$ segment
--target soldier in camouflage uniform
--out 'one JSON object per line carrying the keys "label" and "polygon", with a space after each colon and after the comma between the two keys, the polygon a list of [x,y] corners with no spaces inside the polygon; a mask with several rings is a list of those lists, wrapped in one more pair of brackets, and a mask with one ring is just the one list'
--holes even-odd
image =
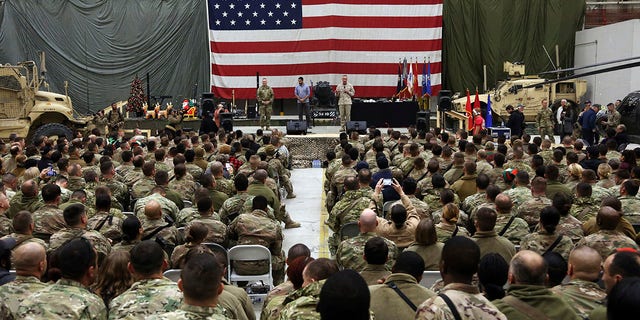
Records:
{"label": "soldier in camouflage uniform", "polygon": [[541,138],[545,139],[545,135],[550,140],[555,142],[554,133],[553,131],[554,123],[553,111],[548,107],[548,101],[545,97],[541,102],[541,110],[537,113],[536,118],[536,126],[539,134]]}
{"label": "soldier in camouflage uniform", "polygon": [[162,211],[163,217],[169,217],[172,221],[176,221],[180,210],[176,204],[172,201],[165,197],[165,193],[163,187],[155,187],[151,190],[151,194],[136,201],[133,211],[140,220],[143,221],[145,220],[145,212],[144,214],[145,206],[151,201],[155,201],[160,204]]}
{"label": "soldier in camouflage uniform", "polygon": [[509,197],[505,193],[500,193],[495,200],[496,210],[498,214],[494,231],[495,230],[500,236],[503,236],[510,240],[515,245],[519,245],[521,240],[529,233],[529,228],[527,222],[520,218],[513,216],[511,211],[513,205]]}
{"label": "soldier in camouflage uniform", "polygon": [[[506,316],[496,309],[494,305],[479,291],[478,286],[472,284],[472,279],[480,260],[480,250],[478,246],[473,240],[459,236],[453,238],[445,244],[442,254],[442,263],[447,267],[441,271],[445,284],[441,292],[449,298],[460,315],[462,319],[497,320],[507,320]],[[448,304],[439,296],[433,296],[418,306],[415,319],[455,319],[453,313]]]}
{"label": "soldier in camouflage uniform", "polygon": [[192,223],[201,223],[207,227],[208,233],[204,241],[208,243],[217,243],[225,247],[228,247],[227,238],[227,225],[221,222],[216,214],[214,217],[213,204],[210,197],[200,197],[197,203],[197,207],[199,215],[187,225],[187,230]]}
{"label": "soldier in camouflage uniform", "polygon": [[75,204],[74,205],[67,207],[64,212],[64,220],[66,223],[67,227],[53,234],[50,239],[48,252],[52,252],[71,240],[77,238],[82,238],[90,240],[98,254],[98,261],[100,264],[102,260],[108,256],[111,250],[111,242],[99,232],[94,230],[87,230],[87,223],[88,219],[83,205]]}
{"label": "soldier in camouflage uniform", "polygon": [[[360,233],[358,236],[344,240],[339,245],[335,255],[337,263],[344,269],[352,269],[358,272],[363,271],[367,264],[363,257],[364,253],[364,247],[367,241],[372,238],[377,237],[375,231],[377,224],[377,217],[374,211],[366,208],[361,214],[358,222]],[[394,263],[398,252],[397,246],[390,240],[383,238],[388,247],[388,258],[385,265],[390,271]]]}
{"label": "soldier in camouflage uniform", "polygon": [[265,126],[268,131],[270,128],[270,123],[272,111],[272,106],[274,99],[274,93],[272,88],[267,85],[267,79],[263,77],[262,81],[262,85],[258,88],[257,93],[257,99],[259,103],[259,111],[260,121],[259,121],[261,129],[265,129]]}
{"label": "soldier in camouflage uniform", "polygon": [[560,219],[560,213],[556,208],[549,206],[541,210],[539,219],[540,219],[537,232],[528,234],[522,238],[521,244],[521,250],[530,250],[538,253],[542,255],[546,252],[555,252],[561,255],[566,260],[569,258],[569,254],[573,247],[573,241],[568,237],[564,236],[556,230],[556,228]]}
{"label": "soldier in camouflage uniform", "polygon": [[587,319],[592,311],[597,307],[604,306],[602,302],[606,297],[606,292],[598,286],[597,282],[600,277],[602,259],[597,251],[589,247],[581,246],[571,251],[568,262],[568,274],[571,280],[567,283],[558,285],[550,289],[552,292],[564,298],[578,315],[583,319]]}
{"label": "soldier in camouflage uniform", "polygon": [[185,199],[193,202],[195,193],[198,189],[198,184],[193,180],[187,178],[186,173],[186,168],[184,164],[177,164],[174,168],[174,172],[175,174],[174,179],[171,180],[168,185],[169,189],[174,191],[181,195]]}
{"label": "soldier in camouflage uniform", "polygon": [[288,294],[283,303],[284,307],[280,312],[279,319],[283,320],[288,319],[292,319],[311,320],[320,319],[320,315],[316,310],[316,306],[319,300],[320,292],[327,278],[339,271],[338,265],[332,260],[324,258],[319,258],[309,263],[303,270],[303,277],[308,280],[304,282],[302,287]]}
{"label": "soldier in camouflage uniform", "polygon": [[9,207],[9,201],[4,193],[0,193],[0,238],[10,234],[14,232],[12,220],[7,217],[5,213]]}
{"label": "soldier in camouflage uniform", "polygon": [[538,223],[540,218],[540,213],[542,209],[552,204],[551,200],[546,197],[546,180],[541,177],[536,177],[531,184],[531,199],[524,202],[517,208],[517,216],[525,220],[528,224],[531,231],[533,231]]}
{"label": "soldier in camouflage uniform", "polygon": [[335,254],[337,247],[343,239],[341,239],[339,233],[341,229],[346,223],[358,221],[358,219],[363,210],[369,207],[371,203],[371,199],[367,197],[363,197],[358,191],[358,183],[356,177],[347,177],[344,181],[344,185],[345,191],[341,199],[335,205],[332,209],[325,224],[334,232],[329,239],[329,248],[332,255]]}
{"label": "soldier in camouflage uniform", "polygon": [[112,108],[106,116],[108,123],[109,135],[117,134],[117,133],[124,125],[124,118],[122,114],[116,104],[117,103],[112,103]]}
{"label": "soldier in camouflage uniform", "polygon": [[31,242],[15,248],[12,254],[13,259],[13,263],[16,269],[16,280],[0,286],[0,318],[5,319],[17,319],[17,313],[19,305],[24,299],[47,286],[47,284],[40,281],[41,276],[46,272],[46,252],[44,246]]}
{"label": "soldier in camouflage uniform", "polygon": [[596,218],[597,223],[600,228],[598,232],[588,235],[577,243],[576,246],[586,245],[594,249],[601,255],[603,260],[616,249],[627,247],[633,248],[637,250],[639,249],[635,241],[620,232],[615,230],[622,218],[621,213],[610,207],[605,206],[600,209]]}
{"label": "soldier in camouflage uniform", "polygon": [[[236,240],[238,245],[255,244],[263,245],[270,250],[272,258],[272,269],[275,284],[281,283],[284,279],[284,264],[285,258],[282,249],[283,234],[282,229],[279,223],[269,218],[266,211],[267,210],[268,202],[264,196],[258,195],[253,200],[253,211],[249,214],[242,214],[232,221],[228,229],[228,235],[230,240]],[[235,262],[233,266],[234,270],[239,274],[262,274],[268,271],[268,266],[261,260],[256,262]]]}
{"label": "soldier in camouflage uniform", "polygon": [[[176,283],[164,277],[162,273],[168,264],[163,251],[160,245],[153,241],[143,241],[134,247],[130,253],[130,267],[134,277],[137,281],[126,291],[112,300],[109,306],[109,319],[122,319],[128,317],[142,319],[147,317],[177,310],[182,302],[182,295]],[[206,279],[198,279],[202,282]]]}
{"label": "soldier in camouflage uniform", "polygon": [[46,241],[55,233],[67,227],[67,225],[63,216],[63,211],[58,208],[60,200],[60,194],[61,192],[59,186],[52,184],[48,184],[43,187],[42,195],[45,205],[34,212],[32,216],[35,225],[34,232],[35,236]]}
{"label": "soldier in camouflage uniform", "polygon": [[342,196],[344,180],[348,177],[357,177],[357,172],[353,168],[355,163],[349,155],[344,155],[342,158],[342,164],[339,168],[333,175],[331,179],[329,191],[331,193],[327,193],[327,208],[330,212],[335,204]]}
{"label": "soldier in camouflage uniform", "polygon": [[20,191],[15,194],[10,200],[8,209],[4,214],[11,220],[19,211],[24,210],[28,211],[33,212],[44,205],[38,200],[38,187],[37,183],[33,180],[26,180],[21,186]]}
{"label": "soldier in camouflage uniform", "polygon": [[[119,181],[123,182],[126,175],[134,169],[134,166],[132,162],[133,158],[133,154],[130,150],[126,150],[121,152],[121,156],[122,160],[120,165],[115,168],[117,176],[118,181]],[[125,143],[128,145],[128,142]],[[116,157],[114,154],[114,158]]]}
{"label": "soldier in camouflage uniform", "polygon": [[142,170],[142,166],[144,165],[144,158],[139,155],[133,158],[133,162],[134,168],[126,173],[122,180],[128,188],[133,188],[131,187],[145,176]]}
{"label": "soldier in camouflage uniform", "polygon": [[581,182],[576,187],[576,198],[573,202],[571,207],[570,214],[580,221],[584,222],[597,215],[597,213],[600,208],[600,204],[595,201],[591,196],[591,185],[587,183]]}
{"label": "soldier in camouflage uniform", "polygon": [[276,179],[280,186],[284,187],[287,193],[287,199],[291,199],[297,197],[293,192],[293,187],[290,180],[290,173],[284,166],[276,153],[276,148],[272,145],[265,146],[265,151],[267,155],[267,159],[269,167],[272,171],[276,172],[276,176],[272,178]]}
{"label": "soldier in camouflage uniform", "polygon": [[527,162],[527,161],[523,159],[524,155],[523,151],[521,147],[514,147],[513,154],[514,158],[503,165],[505,169],[516,169],[520,172],[525,172],[529,174],[529,176],[534,176],[535,172]]}
{"label": "soldier in camouflage uniform", "polygon": [[101,176],[97,186],[103,186],[107,187],[111,191],[111,195],[122,205],[127,204],[129,200],[129,195],[128,188],[125,184],[121,182],[116,180],[116,173],[115,168],[112,162],[108,161],[104,162],[100,165]]}
{"label": "soldier in camouflage uniform", "polygon": [[464,153],[460,152],[454,153],[452,167],[446,171],[443,175],[448,184],[452,184],[459,179],[464,175],[464,164],[465,160],[464,157]]}
{"label": "soldier in camouflage uniform", "polygon": [[504,191],[504,194],[508,195],[512,202],[515,210],[517,210],[521,204],[531,199],[531,191],[528,186],[529,184],[529,174],[525,171],[519,171],[516,175],[515,182],[515,187],[511,189]]}
{"label": "soldier in camouflage uniform", "polygon": [[233,181],[228,179],[224,177],[224,166],[220,161],[215,161],[210,164],[211,173],[215,180],[215,190],[219,191],[225,194],[229,197],[231,197],[236,194],[236,189],[235,189]]}
{"label": "soldier in camouflage uniform", "polygon": [[240,174],[235,177],[233,181],[234,185],[234,189],[237,190],[237,194],[226,200],[225,201],[219,211],[220,220],[224,223],[228,225],[235,217],[242,213],[249,213],[244,210],[245,204],[248,202],[252,204],[252,200],[254,196],[247,194],[248,183],[248,179],[244,174],[240,175]]}
{"label": "soldier in camouflage uniform", "polygon": [[88,319],[107,320],[107,310],[102,299],[88,290],[95,278],[98,264],[96,251],[87,239],[73,239],[62,247],[58,254],[59,267],[62,272],[62,278],[55,283],[31,294],[23,300],[18,309],[18,319]]}
{"label": "soldier in camouflage uniform", "polygon": [[618,198],[622,204],[622,208],[623,216],[632,224],[640,224],[640,201],[637,197],[639,186],[635,180],[627,179],[622,184],[620,188],[620,195]]}
{"label": "soldier in camouflage uniform", "polygon": [[490,183],[490,179],[488,175],[484,174],[479,174],[476,180],[476,193],[467,197],[460,205],[460,209],[465,212],[470,214],[469,221],[473,221],[473,209],[477,208],[480,204],[486,203],[486,190]]}
{"label": "soldier in camouflage uniform", "polygon": [[147,196],[156,185],[155,179],[154,178],[156,171],[153,160],[152,162],[147,162],[143,165],[142,169],[144,176],[140,180],[133,184],[131,191],[131,197],[134,199],[139,199]]}
{"label": "soldier in camouflage uniform", "polygon": [[120,213],[120,216],[110,212],[111,208],[111,198],[106,194],[98,194],[96,197],[96,213],[92,217],[88,219],[87,224],[88,229],[97,231],[99,232],[114,243],[119,242],[122,238],[122,224],[124,220],[124,216]]}
{"label": "soldier in camouflage uniform", "polygon": [[[170,246],[174,246],[182,243],[182,238],[175,226],[170,223],[167,223],[163,218],[163,214],[161,205],[158,201],[151,199],[144,205],[144,220],[141,219],[142,225],[144,232],[142,240],[157,240],[160,238]],[[172,249],[166,247],[162,249],[165,249],[169,255],[171,250]]]}

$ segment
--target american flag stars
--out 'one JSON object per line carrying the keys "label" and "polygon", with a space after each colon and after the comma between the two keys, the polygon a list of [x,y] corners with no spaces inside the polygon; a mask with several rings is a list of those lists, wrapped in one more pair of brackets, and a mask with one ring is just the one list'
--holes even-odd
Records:
{"label": "american flag stars", "polygon": [[282,29],[297,29],[302,27],[302,6],[300,0],[285,1],[279,0],[267,0],[261,1],[258,5],[255,1],[247,0],[217,0],[214,4],[209,6],[209,16],[210,26],[212,30],[259,30]]}

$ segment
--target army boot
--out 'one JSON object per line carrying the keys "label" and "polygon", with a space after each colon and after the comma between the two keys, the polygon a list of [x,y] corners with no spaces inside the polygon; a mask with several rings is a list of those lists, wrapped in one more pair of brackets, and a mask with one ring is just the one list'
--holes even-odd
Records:
{"label": "army boot", "polygon": [[299,228],[302,225],[298,222],[296,222],[291,219],[290,215],[287,214],[284,221],[285,225],[285,229]]}

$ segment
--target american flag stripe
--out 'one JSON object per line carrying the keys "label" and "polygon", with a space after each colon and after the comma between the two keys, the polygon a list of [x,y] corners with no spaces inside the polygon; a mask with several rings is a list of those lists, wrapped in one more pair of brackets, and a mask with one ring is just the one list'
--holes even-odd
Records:
{"label": "american flag stripe", "polygon": [[[405,57],[422,62],[426,58],[430,59],[432,90],[436,95],[440,87],[442,36],[442,0],[368,0],[366,5],[357,0],[322,1],[318,0],[302,0],[302,18],[287,16],[289,20],[302,20],[302,25],[291,29],[264,30],[259,27],[261,16],[266,16],[266,12],[280,14],[299,4],[301,0],[287,1],[237,1],[209,0],[211,68],[212,75],[211,79],[212,91],[218,96],[229,99],[233,90],[236,98],[255,98],[256,72],[262,77],[267,77],[278,98],[294,98],[293,91],[298,76],[303,76],[307,82],[328,81],[333,85],[338,84],[343,73],[349,75],[349,81],[356,87],[356,97],[389,97],[395,93],[399,59]],[[249,6],[241,16],[254,16],[253,20],[247,19],[241,30],[232,30],[236,25],[224,25],[232,20],[241,24],[243,19],[235,19],[239,6]],[[264,12],[259,10],[260,3],[267,7]],[[274,10],[276,3],[282,7],[281,11]],[[229,9],[230,4],[235,4],[236,10]],[[216,10],[211,7],[217,4],[220,9]],[[289,21],[281,17],[283,23]]]}

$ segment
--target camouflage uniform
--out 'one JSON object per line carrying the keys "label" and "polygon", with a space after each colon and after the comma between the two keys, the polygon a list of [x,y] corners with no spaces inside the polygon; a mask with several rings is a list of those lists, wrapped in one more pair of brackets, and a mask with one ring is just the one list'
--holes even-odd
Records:
{"label": "camouflage uniform", "polygon": [[168,188],[180,194],[185,199],[192,201],[194,200],[194,196],[198,188],[197,183],[190,179],[186,179],[186,177],[179,179],[177,177],[172,180],[168,183]]}
{"label": "camouflage uniform", "polygon": [[463,167],[465,166],[461,165],[454,165],[452,168],[445,172],[443,176],[447,182],[447,183],[452,184],[459,179],[464,175]]}
{"label": "camouflage uniform", "polygon": [[332,209],[325,224],[333,231],[333,235],[329,239],[329,246],[332,254],[334,254],[338,246],[343,239],[338,238],[341,227],[350,222],[357,222],[363,210],[369,207],[371,199],[366,197],[362,197],[360,193],[356,190],[347,190],[340,200],[335,205]]}
{"label": "camouflage uniform", "polygon": [[[364,247],[367,241],[372,238],[378,236],[376,233],[370,232],[366,233],[362,233],[355,237],[342,241],[338,247],[336,254],[336,262],[344,269],[352,269],[360,273],[365,268],[367,264],[363,257],[364,253]],[[388,258],[385,265],[390,271],[394,263],[398,252],[397,246],[391,241],[385,238],[383,238],[389,249],[388,254]]]}
{"label": "camouflage uniform", "polygon": [[554,134],[553,130],[554,124],[554,115],[552,110],[548,106],[543,108],[537,113],[536,118],[536,126],[541,137],[544,140],[545,136],[553,142],[555,142]]}
{"label": "camouflage uniform", "polygon": [[391,273],[391,271],[387,269],[386,265],[379,265],[367,264],[365,268],[360,272],[360,274],[367,284],[369,286],[378,284],[377,281],[384,278],[385,280]]}
{"label": "camouflage uniform", "polygon": [[217,217],[209,216],[204,216],[200,215],[200,216],[190,222],[187,228],[187,230],[192,223],[198,222],[204,224],[208,229],[208,233],[204,241],[208,243],[211,242],[219,244],[226,247],[227,245],[227,225],[221,222]]}
{"label": "camouflage uniform", "polygon": [[463,227],[455,225],[451,225],[440,222],[435,225],[437,236],[438,242],[444,243],[452,237],[455,230],[457,226],[456,236],[460,236],[471,237],[470,233]]}
{"label": "camouflage uniform", "polygon": [[[507,320],[507,317],[503,314],[479,292],[478,287],[473,285],[458,283],[450,283],[443,288],[441,292],[447,295],[454,304],[460,315],[461,319],[468,320],[474,319],[479,320]],[[453,313],[444,300],[440,296],[435,296],[428,299],[418,307],[415,319],[425,320],[446,319],[454,319]]]}
{"label": "camouflage uniform", "polygon": [[620,194],[615,194],[608,189],[592,184],[592,196],[591,196],[595,201],[597,203],[601,203],[603,199],[604,198],[608,196],[617,196]]}
{"label": "camouflage uniform", "polygon": [[200,181],[200,179],[204,172],[204,170],[197,165],[193,163],[186,163],[185,166],[188,174],[192,176],[194,181]]}
{"label": "camouflage uniform", "polygon": [[485,160],[481,160],[476,163],[476,172],[478,175],[481,174],[485,174],[491,178],[494,173],[494,168],[492,164]]}
{"label": "camouflage uniform", "polygon": [[75,281],[66,279],[60,279],[54,284],[46,287],[39,291],[32,293],[23,300],[18,309],[18,318],[24,319],[107,319],[107,310],[101,298],[91,292],[81,284]]}
{"label": "camouflage uniform", "polygon": [[528,173],[529,173],[530,177],[536,176],[534,171],[529,164],[526,163],[524,159],[512,159],[503,165],[503,168],[507,169],[509,168],[513,169],[517,169],[519,171],[524,171]]}
{"label": "camouflage uniform", "polygon": [[370,309],[375,315],[381,319],[413,319],[416,313],[404,300],[404,298],[400,297],[396,291],[388,285],[395,284],[399,290],[404,293],[405,297],[415,305],[417,305],[436,295],[433,291],[420,285],[413,276],[405,273],[394,273],[386,277],[384,284],[376,284],[370,287]]}
{"label": "camouflage uniform", "polygon": [[593,309],[600,306],[604,306],[603,302],[606,297],[606,292],[598,286],[598,284],[590,281],[586,281],[579,279],[571,279],[568,283],[555,286],[550,290],[554,293],[564,298],[578,315],[583,319],[587,319]]}
{"label": "camouflage uniform", "polygon": [[[272,257],[272,268],[275,284],[278,284],[284,280],[284,267],[285,257],[282,248],[283,235],[281,225],[277,222],[271,219],[265,211],[259,210],[254,210],[249,214],[242,214],[232,221],[228,229],[228,236],[230,240],[237,240],[238,245],[256,244],[264,246],[270,250]],[[268,266],[262,261],[238,262],[234,263],[233,269],[239,274],[262,274],[268,271]]]}
{"label": "camouflage uniform", "polygon": [[134,199],[139,199],[148,196],[151,192],[151,191],[156,185],[154,178],[145,176],[140,179],[140,180],[133,184],[131,191],[131,197]]}
{"label": "camouflage uniform", "polygon": [[600,208],[599,204],[595,202],[595,200],[591,197],[580,197],[575,199],[572,205],[570,210],[570,214],[577,219],[582,222],[586,221],[590,218],[596,216]]}
{"label": "camouflage uniform", "polygon": [[116,173],[119,181],[124,182],[124,177],[130,172],[134,170],[134,166],[131,164],[121,164],[115,168]]}
{"label": "camouflage uniform", "polygon": [[[429,190],[428,189],[426,195],[425,193],[422,201],[423,201],[428,204],[429,208],[442,208],[442,205],[440,201],[440,192],[445,189],[449,189],[447,188],[433,188]],[[458,195],[454,191],[454,204],[459,205],[460,203],[460,199]],[[442,210],[437,210],[440,211]]]}
{"label": "camouflage uniform", "polygon": [[531,199],[524,202],[518,207],[517,212],[517,216],[523,219],[528,223],[530,230],[533,230],[539,222],[541,210],[546,207],[552,205],[552,201],[543,195],[544,196],[532,196]]}
{"label": "camouflage uniform", "polygon": [[109,179],[107,178],[101,177],[99,184],[101,186],[105,186],[109,188],[111,192],[112,198],[116,197],[115,198],[118,202],[118,203],[122,205],[126,204],[129,200],[129,192],[128,188],[124,183],[120,182],[113,178]]}
{"label": "camouflage uniform", "polygon": [[88,219],[87,224],[88,229],[97,231],[104,235],[107,238],[113,241],[114,243],[120,241],[122,237],[122,228],[123,218],[107,212],[102,211],[98,211],[95,215]]}
{"label": "camouflage uniform", "polygon": [[553,150],[548,149],[544,149],[538,153],[543,159],[544,162],[542,163],[546,166],[551,165],[553,162]]}
{"label": "camouflage uniform", "polygon": [[47,205],[35,211],[32,215],[35,227],[34,228],[33,234],[43,239],[47,240],[55,233],[63,229],[67,226],[63,216],[63,211],[54,205]]}
{"label": "camouflage uniform", "polygon": [[639,249],[635,241],[620,232],[613,230],[600,230],[597,232],[589,235],[585,237],[576,244],[576,247],[583,245],[589,246],[599,252],[603,260],[604,261],[615,249],[627,247],[633,248],[637,250]]}
{"label": "camouflage uniform", "polygon": [[133,168],[133,169],[126,173],[127,174],[123,177],[122,182],[130,188],[144,177],[144,175],[141,168]]}
{"label": "camouflage uniform", "polygon": [[47,284],[42,282],[34,276],[23,276],[17,275],[15,280],[4,285],[0,286],[0,319],[17,319],[18,307],[23,300],[34,293],[48,286]]}
{"label": "camouflage uniform", "polygon": [[[529,228],[527,223],[521,218],[515,217],[511,224],[506,231],[502,236],[506,237],[508,239],[515,245],[519,245],[521,240],[529,233]],[[501,231],[507,224],[511,217],[511,214],[506,214],[498,213],[496,223],[494,230],[500,235]]]}
{"label": "camouflage uniform", "polygon": [[562,238],[552,251],[560,254],[567,262],[570,253],[573,248],[573,243],[570,238],[562,235],[557,232],[550,234],[546,231],[540,230],[540,231],[526,235],[521,241],[520,246],[521,244],[520,250],[530,250],[539,253],[540,255],[544,254],[560,235]]}
{"label": "camouflage uniform", "polygon": [[517,187],[504,191],[503,193],[509,196],[513,204],[514,210],[518,211],[517,210],[521,204],[532,198],[531,190],[529,188],[521,186],[515,186]]}
{"label": "camouflage uniform", "polygon": [[13,219],[18,212],[22,210],[26,210],[33,213],[34,212],[43,206],[43,202],[39,201],[38,197],[27,197],[23,195],[21,191],[18,191],[11,199],[9,203],[9,207],[5,213],[5,214],[9,219]]}
{"label": "camouflage uniform", "polygon": [[272,111],[272,106],[274,99],[274,91],[270,86],[266,85],[261,85],[258,89],[256,94],[258,102],[259,102],[258,111],[260,117],[259,122],[260,127],[268,129],[270,128],[270,123]]}
{"label": "camouflage uniform", "polygon": [[134,240],[132,241],[123,241],[116,244],[112,247],[112,251],[117,251],[119,250],[128,252],[139,243],[142,242],[138,240]]}
{"label": "camouflage uniform", "polygon": [[229,197],[231,197],[236,194],[234,183],[232,180],[224,178],[225,177],[220,177],[218,178],[214,178],[216,182],[216,185],[215,190],[219,191],[225,194]]}
{"label": "camouflage uniform", "polygon": [[242,213],[248,213],[252,211],[250,210],[248,211],[244,209],[247,202],[253,205],[253,196],[245,192],[237,194],[229,199],[225,200],[220,209],[220,219],[223,223],[228,224],[237,216]]}
{"label": "camouflage uniform", "polygon": [[640,224],[640,200],[639,198],[627,195],[618,197],[622,204],[622,208],[623,216],[632,224]]}
{"label": "camouflage uniform", "polygon": [[7,218],[4,214],[5,213],[0,213],[0,237],[3,237],[12,233],[13,231],[13,223],[11,219]]}
{"label": "camouflage uniform", "polygon": [[157,315],[152,316],[147,319],[154,320],[226,320],[230,319],[225,314],[225,310],[219,304],[215,307],[202,307],[183,304],[175,311]]}
{"label": "camouflage uniform", "polygon": [[164,217],[170,217],[175,222],[180,211],[176,204],[172,201],[163,196],[159,193],[154,193],[147,196],[137,200],[134,207],[134,212],[138,218],[142,221],[146,219],[144,212],[144,208],[149,201],[153,200],[159,203],[161,207]]}
{"label": "camouflage uniform", "polygon": [[584,234],[582,227],[582,223],[574,217],[568,214],[567,216],[561,216],[559,223],[556,228],[556,232],[559,234],[562,234],[570,238],[574,244],[583,238]]}
{"label": "camouflage uniform", "polygon": [[283,303],[285,305],[278,316],[280,320],[298,319],[301,320],[321,320],[320,315],[316,310],[316,306],[319,300],[319,294],[326,280],[320,280],[322,281],[313,282],[307,286],[297,290],[288,295]]}
{"label": "camouflage uniform", "polygon": [[86,230],[78,228],[65,228],[53,234],[50,239],[48,252],[52,252],[71,240],[81,237],[90,240],[93,246],[101,257],[107,257],[111,250],[111,242],[99,232],[92,230]]}
{"label": "camouflage uniform", "polygon": [[468,197],[462,202],[460,206],[460,210],[462,210],[466,212],[471,214],[469,218],[472,222],[474,217],[473,213],[473,209],[484,203],[486,203],[487,200],[485,191],[480,191]]}
{"label": "camouflage uniform", "polygon": [[275,193],[265,185],[257,181],[253,181],[249,186],[247,190],[247,194],[254,196],[262,195],[266,198],[270,207],[273,208],[275,217],[280,221],[284,221],[285,217],[285,213],[281,211],[280,205],[280,201],[279,197],[277,197]]}
{"label": "camouflage uniform", "polygon": [[[407,196],[411,202],[416,211],[416,212],[420,219],[425,218],[432,218],[432,211],[427,203],[424,202],[420,200],[413,195],[407,195]],[[391,205],[392,207],[397,204],[401,203],[401,200],[397,200],[394,204]]]}
{"label": "camouflage uniform", "polygon": [[155,239],[161,237],[167,242],[171,245],[177,245],[182,242],[182,238],[175,226],[171,225],[167,227],[167,223],[162,219],[156,219],[152,220],[146,219],[142,221],[142,227],[144,231],[143,240],[146,240],[149,235],[153,233],[157,228],[163,228],[149,239]]}
{"label": "camouflage uniform", "polygon": [[[184,208],[179,212],[174,224],[177,228],[186,226],[188,223],[197,218],[200,218],[201,216],[196,207],[192,207],[188,208]],[[213,219],[219,220],[219,215],[215,212],[211,215]]]}
{"label": "camouflage uniform", "polygon": [[509,297],[518,299],[541,312],[549,319],[557,319],[578,320],[579,318],[565,300],[555,295],[546,287],[538,285],[511,284],[507,292],[507,297],[500,299],[494,300],[493,303],[509,320],[530,319],[530,317],[519,308],[515,308],[509,301]]}
{"label": "camouflage uniform", "polygon": [[176,283],[166,278],[159,279],[145,279],[135,282],[129,289],[113,299],[110,303],[109,308],[109,319],[122,319],[128,317],[142,319],[152,315],[156,315],[177,310],[182,302],[182,293],[180,292]]}

